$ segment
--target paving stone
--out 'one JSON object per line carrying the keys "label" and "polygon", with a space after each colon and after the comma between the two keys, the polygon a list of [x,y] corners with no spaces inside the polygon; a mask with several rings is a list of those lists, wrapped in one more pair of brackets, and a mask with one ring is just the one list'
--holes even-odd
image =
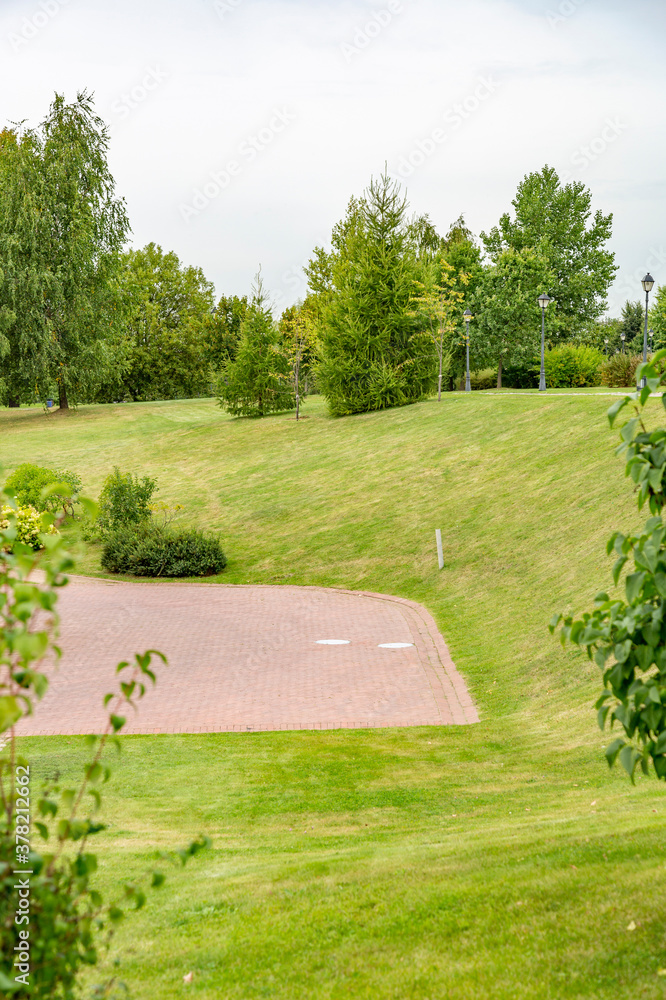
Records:
{"label": "paving stone", "polygon": [[[147,649],[158,649],[168,657],[168,667],[155,660],[158,684],[128,716],[125,733],[169,733],[393,727],[474,723],[479,720],[476,709],[430,614],[416,603],[386,595],[311,587],[122,582],[73,577],[60,596],[62,660],[51,673],[51,687],[34,715],[19,723],[18,735],[79,734],[100,732],[104,726],[103,695],[115,688],[115,664]],[[320,639],[347,639],[347,645],[319,645]],[[408,648],[379,648],[379,643],[412,643]]]}

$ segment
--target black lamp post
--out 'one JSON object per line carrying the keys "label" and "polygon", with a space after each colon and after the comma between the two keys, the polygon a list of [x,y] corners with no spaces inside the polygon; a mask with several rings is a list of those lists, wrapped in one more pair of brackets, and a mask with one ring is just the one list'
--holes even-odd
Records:
{"label": "black lamp post", "polygon": [[469,354],[469,324],[473,316],[470,310],[466,309],[463,315],[463,317],[466,323],[466,372],[465,391],[470,393],[471,389]]}
{"label": "black lamp post", "polygon": [[[646,362],[647,358],[648,319],[648,314],[649,294],[652,289],[654,284],[654,280],[649,271],[642,280],[642,286],[646,296],[645,307],[644,338],[643,353],[643,362]],[[641,378],[640,388],[643,388],[646,384],[646,377]]]}
{"label": "black lamp post", "polygon": [[544,349],[545,327],[545,311],[547,307],[552,300],[547,294],[543,293],[538,297],[537,302],[541,308],[542,314],[541,341],[541,364],[540,375],[539,392],[546,392],[545,368],[544,363]]}
{"label": "black lamp post", "polygon": [[624,352],[624,346],[626,334],[624,332],[620,334],[621,338],[622,344],[621,350],[623,354]]}
{"label": "black lamp post", "polygon": [[609,343],[609,339],[607,338],[605,338],[604,342],[606,346],[605,347],[605,352],[608,357],[608,352],[609,348],[608,347]]}

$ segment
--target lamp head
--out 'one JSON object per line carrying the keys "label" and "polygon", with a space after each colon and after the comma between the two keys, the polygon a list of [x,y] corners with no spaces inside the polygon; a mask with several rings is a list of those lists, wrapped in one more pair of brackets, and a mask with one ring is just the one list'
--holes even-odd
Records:
{"label": "lamp head", "polygon": [[654,280],[649,271],[642,280],[642,286],[645,292],[648,293],[652,290],[654,284]]}
{"label": "lamp head", "polygon": [[473,319],[473,315],[471,311],[468,309],[466,309],[463,315],[463,319],[468,323],[469,321]]}
{"label": "lamp head", "polygon": [[552,300],[552,298],[544,293],[538,297],[537,301],[542,310],[545,310]]}

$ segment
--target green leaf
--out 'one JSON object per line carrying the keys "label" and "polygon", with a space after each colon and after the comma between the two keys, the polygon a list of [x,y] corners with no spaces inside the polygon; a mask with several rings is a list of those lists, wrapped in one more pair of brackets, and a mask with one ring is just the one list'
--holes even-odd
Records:
{"label": "green leaf", "polygon": [[621,573],[623,568],[627,561],[628,557],[623,555],[616,562],[613,567],[612,574],[613,580],[615,585],[617,586],[619,579]]}
{"label": "green leaf", "polygon": [[0,697],[0,734],[13,727],[18,720],[22,717],[23,713],[17,699],[12,696]]}
{"label": "green leaf", "polygon": [[616,402],[608,409],[607,414],[611,429],[614,425],[614,422],[618,415],[625,406],[629,404],[630,400],[630,396],[625,396],[624,398]]}
{"label": "green leaf", "polygon": [[110,720],[114,733],[116,733],[121,729],[122,729],[126,722],[126,718],[124,717],[113,714],[110,715]]}
{"label": "green leaf", "polygon": [[7,993],[16,992],[20,987],[21,989],[23,984],[17,983],[6,976],[4,972],[0,971],[0,989]]}
{"label": "green leaf", "polygon": [[621,749],[626,745],[624,740],[621,738],[617,738],[608,745],[605,750],[605,755],[610,768],[613,766]]}
{"label": "green leaf", "polygon": [[645,572],[635,572],[627,576],[625,583],[626,594],[628,603],[633,604],[637,599],[641,591],[646,576]]}
{"label": "green leaf", "polygon": [[636,749],[629,745],[625,745],[619,753],[620,761],[625,770],[631,779],[632,783],[635,783],[634,775],[636,766],[641,757],[641,755]]}

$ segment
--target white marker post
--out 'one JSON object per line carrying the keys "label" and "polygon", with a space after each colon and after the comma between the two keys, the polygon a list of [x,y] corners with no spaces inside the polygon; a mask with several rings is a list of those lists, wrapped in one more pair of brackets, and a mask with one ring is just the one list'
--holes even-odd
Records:
{"label": "white marker post", "polygon": [[436,528],[436,538],[438,558],[439,568],[441,571],[444,567],[443,550],[442,543],[441,530]]}

